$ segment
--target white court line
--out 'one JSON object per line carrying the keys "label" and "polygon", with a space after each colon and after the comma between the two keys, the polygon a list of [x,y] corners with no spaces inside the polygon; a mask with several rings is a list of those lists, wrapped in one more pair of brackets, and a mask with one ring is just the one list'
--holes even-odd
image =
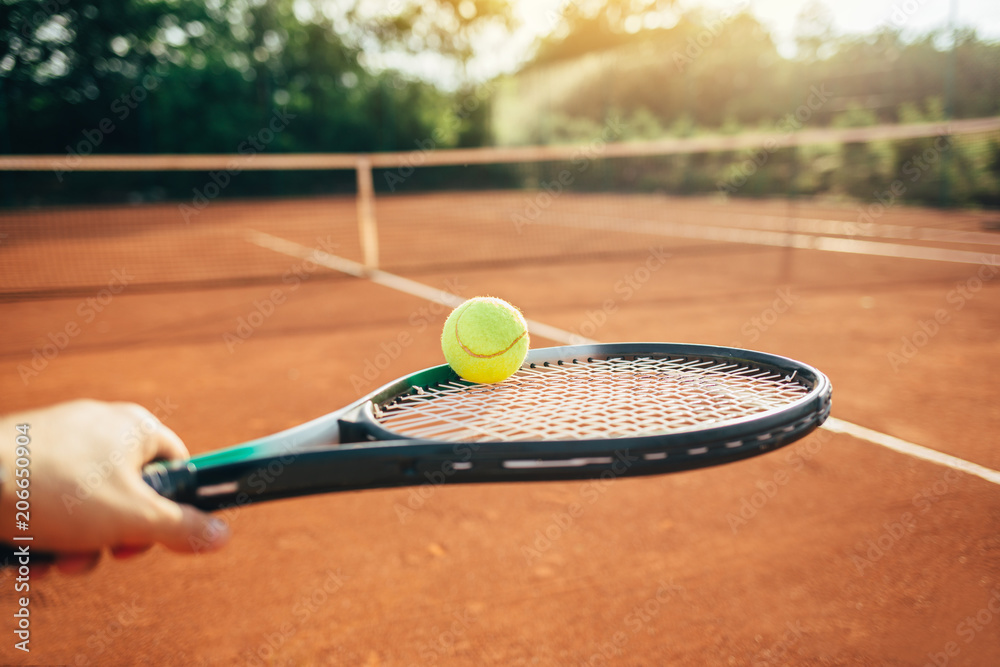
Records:
{"label": "white court line", "polygon": [[987,481],[1000,485],[1000,472],[985,467],[929,448],[918,445],[848,422],[829,416],[823,427],[835,433],[842,433],[883,446],[898,452],[977,476]]}
{"label": "white court line", "polygon": [[[933,242],[972,245],[1000,245],[1000,234],[994,233],[875,223],[866,224],[852,221],[785,216],[751,213],[735,213],[728,216],[729,222],[743,228],[759,229],[789,233],[800,232],[811,234],[830,234],[839,236],[893,239],[920,242]],[[710,209],[702,209],[697,212],[701,214],[718,212]]]}
{"label": "white court line", "polygon": [[[911,226],[880,223],[863,223],[856,221],[833,219],[807,218],[793,216],[743,212],[727,214],[727,223],[724,227],[748,228],[791,233],[823,234],[839,236],[891,239],[919,242],[933,242],[972,245],[1000,245],[1000,234],[993,232],[982,232],[967,230],[945,229],[921,226]],[[585,202],[581,202],[581,207],[568,209],[573,214],[589,215],[593,209]],[[701,208],[694,211],[697,217],[722,212],[719,208]],[[669,203],[660,204],[644,201],[640,205],[643,209],[657,206],[669,208]],[[630,221],[649,222],[648,218],[627,216]],[[690,211],[681,211],[686,215],[691,215]]]}
{"label": "white court line", "polygon": [[553,213],[546,216],[546,220],[534,220],[529,224],[537,225],[558,226],[581,229],[593,229],[756,245],[772,246],[866,255],[972,264],[1000,265],[1000,257],[996,254],[845,238],[811,235],[798,233],[652,220],[634,220],[627,222],[618,217],[589,214],[559,214]]}
{"label": "white court line", "polygon": [[974,231],[955,230],[874,223],[868,225],[851,221],[776,216],[744,213],[733,215],[734,220],[744,221],[753,226],[774,230],[786,230],[819,234],[831,234],[847,236],[860,236],[874,238],[886,238],[924,242],[937,242],[976,245],[1000,245],[1000,234]]}
{"label": "white court line", "polygon": [[[361,264],[266,233],[250,230],[246,240],[259,246],[293,257],[310,260],[320,265],[358,277],[365,277],[377,284],[452,308],[461,304],[465,299],[452,293],[437,289],[409,279],[379,270],[366,270]],[[836,433],[841,433],[885,447],[904,454],[976,476],[1000,486],[1000,473],[980,465],[830,416],[822,427]],[[527,320],[529,332],[563,344],[595,344],[599,341],[580,336],[569,331],[532,320]]]}
{"label": "white court line", "polygon": [[[249,230],[247,238],[250,242],[262,247],[297,258],[306,259],[335,270],[357,277],[365,277],[377,284],[452,308],[461,305],[466,299],[449,292],[437,289],[403,277],[380,270],[367,270],[362,264],[259,231]],[[597,341],[533,320],[526,320],[529,327],[529,332],[555,341],[571,344],[593,344]]]}

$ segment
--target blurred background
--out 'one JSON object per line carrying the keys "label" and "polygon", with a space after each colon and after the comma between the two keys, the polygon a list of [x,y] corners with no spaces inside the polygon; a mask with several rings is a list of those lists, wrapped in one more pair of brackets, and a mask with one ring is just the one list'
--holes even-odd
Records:
{"label": "blurred background", "polygon": [[[58,154],[70,159],[79,154],[236,153],[278,112],[294,118],[265,148],[268,153],[406,151],[429,148],[559,144],[590,141],[612,126],[615,141],[924,122],[996,116],[1000,102],[1000,7],[985,0],[836,2],[704,2],[673,0],[443,0],[376,2],[361,0],[3,0],[0,14],[0,154]],[[643,169],[641,177],[622,168],[589,186],[683,194],[794,195],[868,199],[897,176],[906,160],[933,144],[929,139],[904,142],[866,141],[779,150],[735,191],[719,185],[737,175],[733,152],[687,155]],[[188,199],[204,174],[122,175],[114,181],[86,172],[53,179],[53,173],[5,174],[0,199],[6,207],[84,201],[151,201]],[[995,206],[1000,204],[1000,146],[994,138],[959,143],[904,195],[908,202],[937,206]],[[354,176],[314,173],[248,174],[231,184],[228,195],[292,195],[353,189]],[[442,172],[437,180],[456,188],[489,182],[494,187],[524,186],[524,174],[510,166],[472,173]],[[386,189],[386,179],[375,176],[376,188]]]}
{"label": "blurred background", "polygon": [[[82,396],[146,404],[198,454],[279,431],[343,406],[397,377],[441,363],[440,328],[455,301],[485,293],[508,299],[532,321],[532,348],[594,341],[684,341],[755,349],[803,360],[830,375],[841,432],[822,430],[785,451],[710,470],[614,482],[567,529],[560,516],[589,495],[584,483],[420,487],[315,496],[226,511],[234,542],[220,554],[188,559],[159,548],[134,560],[106,562],[89,577],[32,580],[33,663],[163,665],[777,665],[1000,665],[1000,623],[982,621],[1000,594],[1000,448],[995,369],[1000,356],[1000,4],[993,0],[700,0],[0,0],[0,406],[15,411]],[[949,454],[955,471],[878,445],[900,442]],[[982,619],[971,639],[961,630],[969,617]]]}

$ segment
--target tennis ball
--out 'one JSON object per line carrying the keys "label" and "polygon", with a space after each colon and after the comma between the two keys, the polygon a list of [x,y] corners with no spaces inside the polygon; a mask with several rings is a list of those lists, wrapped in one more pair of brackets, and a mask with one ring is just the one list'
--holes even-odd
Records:
{"label": "tennis ball", "polygon": [[519,310],[503,300],[492,297],[477,297],[467,301],[455,309],[446,320],[442,334],[442,349],[447,362],[458,375],[467,380],[479,383],[493,383],[502,381],[518,370],[526,356],[529,345],[529,337],[525,320]]}

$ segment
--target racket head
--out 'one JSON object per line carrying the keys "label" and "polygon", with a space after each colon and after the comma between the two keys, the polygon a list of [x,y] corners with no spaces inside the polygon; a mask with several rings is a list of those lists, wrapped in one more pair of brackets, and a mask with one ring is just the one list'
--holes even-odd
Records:
{"label": "racket head", "polygon": [[[360,441],[375,440],[390,445],[394,441],[455,444],[454,451],[466,451],[461,445],[477,444],[477,459],[520,457],[518,461],[538,460],[539,478],[561,478],[554,461],[579,459],[608,453],[609,448],[641,455],[646,462],[686,469],[757,455],[797,440],[821,424],[829,416],[833,390],[827,377],[815,368],[786,357],[737,348],[703,345],[659,343],[617,343],[543,348],[530,351],[521,369],[502,384],[478,385],[462,380],[446,365],[425,369],[385,386],[360,403],[341,424],[342,433]],[[440,421],[432,421],[440,401],[451,401]],[[576,461],[564,467],[581,469],[587,466]],[[567,469],[567,478],[585,476],[573,471]],[[649,473],[663,472],[652,465]]]}
{"label": "racket head", "polygon": [[[822,424],[830,412],[832,389],[826,376],[808,365],[775,355],[728,347],[658,343],[619,343],[545,348],[530,351],[520,370],[502,383],[481,386],[461,379],[446,365],[435,366],[398,379],[345,408],[284,432],[184,461],[147,466],[145,477],[164,496],[207,509],[316,493],[429,484],[587,479],[659,474],[712,466],[751,457],[794,442]],[[444,416],[427,411],[451,401]]]}

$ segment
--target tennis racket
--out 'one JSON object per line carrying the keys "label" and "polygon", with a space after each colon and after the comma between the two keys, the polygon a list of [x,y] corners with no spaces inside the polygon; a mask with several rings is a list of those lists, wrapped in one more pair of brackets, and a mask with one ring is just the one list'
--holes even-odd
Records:
{"label": "tennis racket", "polygon": [[684,344],[624,343],[545,348],[530,351],[520,370],[502,383],[479,385],[462,380],[445,364],[404,376],[344,408],[280,433],[182,461],[149,463],[144,469],[144,479],[164,497],[208,510],[309,494],[428,484],[544,481],[652,475],[701,468],[748,458],[794,442],[822,424],[831,410],[831,384],[821,371],[784,357],[734,348]]}
{"label": "tennis racket", "polygon": [[[564,480],[652,475],[702,468],[752,457],[794,442],[821,425],[830,413],[832,388],[827,378],[815,368],[783,357],[735,348],[682,344],[624,343],[546,348],[530,351],[520,370],[500,384],[479,385],[462,380],[445,364],[402,377],[344,408],[281,433],[181,461],[151,463],[144,468],[143,477],[161,496],[211,511],[274,499],[330,492],[427,484]],[[12,547],[0,544],[0,565],[11,564]],[[32,563],[52,562],[53,554],[33,552]]]}

